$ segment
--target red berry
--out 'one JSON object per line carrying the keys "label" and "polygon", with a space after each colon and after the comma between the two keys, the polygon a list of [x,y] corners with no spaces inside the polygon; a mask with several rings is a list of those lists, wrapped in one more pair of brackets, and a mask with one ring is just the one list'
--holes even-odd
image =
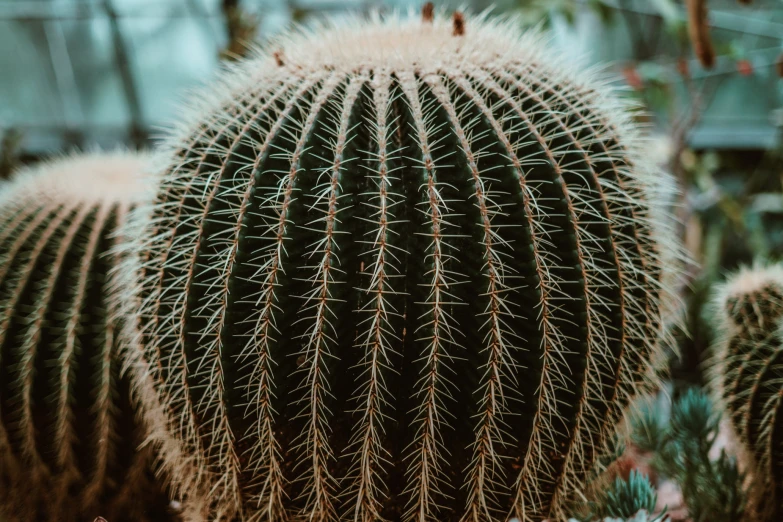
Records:
{"label": "red berry", "polygon": [[643,89],[644,85],[642,80],[638,72],[634,66],[628,66],[623,69],[623,74],[628,85],[634,89],[639,90]]}
{"label": "red berry", "polygon": [[684,77],[689,77],[689,67],[688,60],[683,57],[679,57],[677,63],[677,69],[680,75]]}

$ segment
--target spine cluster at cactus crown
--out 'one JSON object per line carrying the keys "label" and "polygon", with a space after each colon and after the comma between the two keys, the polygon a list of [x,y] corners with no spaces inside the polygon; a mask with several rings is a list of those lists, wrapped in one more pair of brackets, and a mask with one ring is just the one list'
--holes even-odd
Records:
{"label": "spine cluster at cactus crown", "polygon": [[626,404],[650,378],[660,358],[663,324],[674,303],[674,283],[681,256],[668,221],[672,184],[645,154],[645,142],[609,84],[557,57],[538,33],[521,33],[513,20],[426,12],[423,17],[394,15],[329,23],[292,32],[269,44],[256,58],[235,66],[195,100],[165,144],[152,200],[136,212],[125,233],[129,239],[120,302],[130,316],[125,333],[131,374],[166,471],[188,499],[186,518],[212,520],[447,520],[564,519],[566,502],[582,489],[586,471],[610,438]]}
{"label": "spine cluster at cactus crown", "polygon": [[124,223],[130,210],[144,199],[140,176],[149,159],[146,155],[119,152],[69,156],[16,172],[12,180],[0,184],[0,517],[6,522],[60,521],[74,522],[104,515],[115,521],[168,520],[168,499],[161,482],[155,478],[150,449],[137,449],[147,436],[132,404],[129,379],[123,376],[118,332],[122,327],[109,298],[112,268],[118,264],[116,229]]}

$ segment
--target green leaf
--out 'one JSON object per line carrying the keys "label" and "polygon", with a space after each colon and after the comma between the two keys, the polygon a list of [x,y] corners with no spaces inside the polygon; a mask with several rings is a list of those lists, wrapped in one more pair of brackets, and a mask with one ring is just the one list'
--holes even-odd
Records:
{"label": "green leaf", "polygon": [[652,398],[648,398],[637,402],[631,416],[631,440],[634,445],[642,451],[653,452],[660,450],[666,440],[668,433],[668,428],[667,423],[661,412],[660,404]]}
{"label": "green leaf", "polygon": [[613,517],[623,519],[628,519],[634,517],[642,510],[648,513],[655,511],[657,499],[657,494],[654,487],[650,483],[648,477],[633,469],[627,480],[618,477],[610,487],[602,493],[596,503],[595,513],[602,517]]}
{"label": "green leaf", "polygon": [[719,418],[714,412],[709,397],[702,391],[691,387],[674,405],[671,417],[671,429],[674,437],[687,444],[694,443],[711,443],[717,430]]}

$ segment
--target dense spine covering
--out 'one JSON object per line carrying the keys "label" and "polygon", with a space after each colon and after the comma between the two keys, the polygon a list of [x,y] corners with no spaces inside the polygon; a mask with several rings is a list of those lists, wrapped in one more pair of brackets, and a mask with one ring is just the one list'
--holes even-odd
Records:
{"label": "dense spine covering", "polygon": [[780,521],[783,511],[783,331],[783,269],[780,265],[746,267],[731,278],[720,290],[717,297],[717,312],[721,334],[711,361],[713,388],[726,408],[736,437],[742,448],[753,482],[749,490],[750,506],[748,520]]}
{"label": "dense spine covering", "polygon": [[119,263],[118,254],[110,254],[120,240],[114,234],[141,195],[139,177],[148,157],[127,153],[109,153],[69,157],[18,172],[13,179],[0,187],[0,512],[4,521],[85,521],[103,515],[113,521],[167,520],[168,499],[152,474],[150,447],[137,451],[145,436],[132,405],[129,380],[121,375],[119,325],[109,294],[110,270]]}
{"label": "dense spine covering", "polygon": [[568,65],[544,50],[538,34],[520,35],[513,22],[437,14],[427,7],[421,19],[392,16],[337,24],[283,37],[255,59],[234,67],[172,136],[153,204],[135,214],[131,234],[126,301],[137,318],[128,335],[138,348],[129,351],[138,390],[174,485],[191,494],[190,517],[209,514],[210,520],[501,520],[512,514],[525,522],[564,518],[563,508],[612,432],[626,404],[652,373],[678,256],[661,210],[671,190],[667,177],[654,169],[624,107],[604,84],[571,72]]}

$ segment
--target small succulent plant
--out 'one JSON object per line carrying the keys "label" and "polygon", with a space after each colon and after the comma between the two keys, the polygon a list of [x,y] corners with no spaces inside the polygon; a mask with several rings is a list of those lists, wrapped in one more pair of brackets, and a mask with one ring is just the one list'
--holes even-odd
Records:
{"label": "small succulent plant", "polygon": [[609,443],[624,407],[653,373],[659,353],[659,339],[672,298],[678,254],[665,218],[672,185],[647,157],[626,105],[616,99],[609,86],[552,55],[539,34],[521,34],[512,21],[436,13],[428,4],[420,17],[389,16],[335,23],[283,36],[252,60],[235,65],[196,105],[168,142],[154,200],[132,219],[124,301],[135,321],[127,330],[135,384],[173,484],[190,497],[188,516],[213,520],[503,520],[514,515],[524,522],[565,518],[565,502],[579,489],[598,452]]}
{"label": "small succulent plant", "polygon": [[657,493],[647,477],[636,470],[631,470],[627,479],[618,476],[604,489],[598,492],[595,501],[590,503],[590,513],[579,520],[572,519],[568,522],[627,522],[658,522],[664,520],[664,514],[654,515],[657,501]]}
{"label": "small succulent plant", "polygon": [[721,411],[715,406],[707,393],[697,388],[690,388],[683,391],[675,401],[668,406],[659,400],[646,405],[659,407],[657,413],[663,417],[653,421],[654,412],[649,410],[636,417],[634,440],[643,443],[647,450],[653,451],[651,465],[654,470],[676,483],[679,488],[690,519],[694,522],[738,522],[746,519],[746,498],[743,488],[744,477],[739,468],[736,458],[723,448],[718,448],[721,429]]}
{"label": "small succulent plant", "polygon": [[119,240],[114,234],[142,194],[138,177],[148,157],[127,153],[98,153],[68,157],[17,172],[11,181],[0,184],[0,511],[3,522],[88,521],[101,514],[114,521],[166,520],[168,498],[153,476],[150,449],[136,450],[145,438],[131,401],[129,380],[121,375],[118,334],[120,327],[109,299],[109,273],[119,260],[111,251]]}
{"label": "small succulent plant", "polygon": [[783,267],[776,265],[758,265],[743,269],[731,277],[719,291],[716,299],[721,335],[715,347],[711,365],[713,373],[713,388],[728,412],[735,435],[749,464],[753,481],[749,489],[750,512],[754,520],[777,521],[783,516],[783,329]]}

